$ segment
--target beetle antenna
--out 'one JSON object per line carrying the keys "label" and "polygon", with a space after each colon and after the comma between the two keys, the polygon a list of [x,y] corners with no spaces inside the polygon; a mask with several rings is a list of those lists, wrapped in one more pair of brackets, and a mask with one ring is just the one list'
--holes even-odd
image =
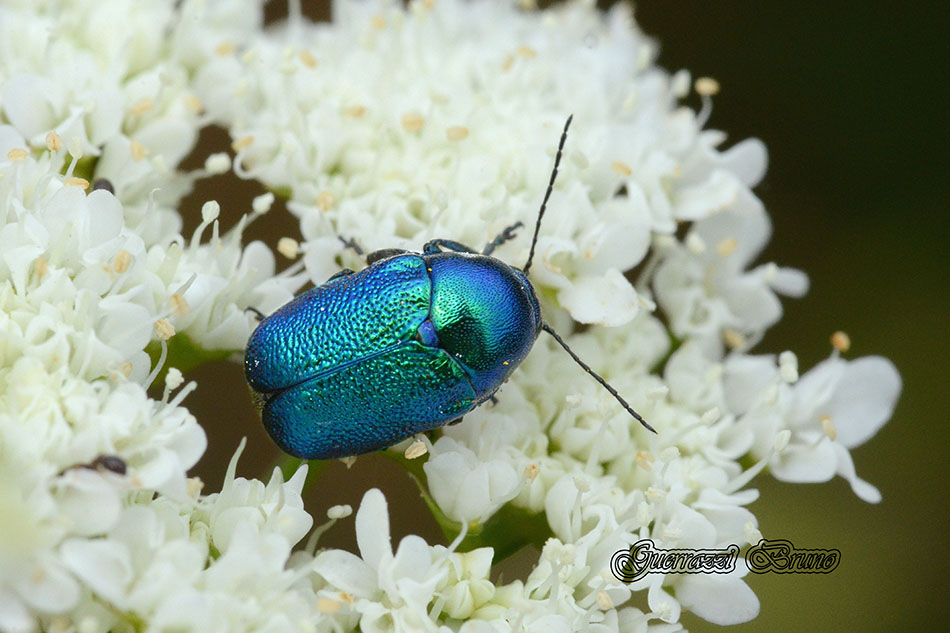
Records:
{"label": "beetle antenna", "polygon": [[594,371],[576,355],[566,343],[555,331],[552,327],[545,322],[542,322],[541,328],[552,336],[555,340],[574,360],[578,364],[610,393],[623,407],[628,412],[647,429],[656,434],[656,430],[643,419],[609,383]]}
{"label": "beetle antenna", "polygon": [[563,150],[566,141],[568,129],[574,115],[570,115],[565,124],[560,140],[556,155],[553,169],[551,174],[550,181],[541,204],[531,245],[528,259],[523,269],[524,275],[527,277],[533,258],[537,241],[542,218],[545,212],[547,203],[552,192]]}

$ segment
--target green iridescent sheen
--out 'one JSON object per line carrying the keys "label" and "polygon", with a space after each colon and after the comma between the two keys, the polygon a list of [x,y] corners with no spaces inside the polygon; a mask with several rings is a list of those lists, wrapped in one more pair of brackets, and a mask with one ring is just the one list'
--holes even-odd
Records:
{"label": "green iridescent sheen", "polygon": [[441,346],[466,368],[476,391],[486,400],[525,358],[536,340],[541,323],[539,307],[532,288],[520,272],[490,257],[455,253],[440,253],[428,257],[432,286],[432,318]]}
{"label": "green iridescent sheen", "polygon": [[310,459],[326,459],[363,453],[387,447],[410,436],[456,420],[492,395],[528,353],[540,329],[540,309],[531,286],[520,272],[488,256],[442,252],[399,255],[377,262],[359,273],[344,275],[304,293],[261,322],[252,335],[245,354],[245,372],[271,437],[289,454]]}

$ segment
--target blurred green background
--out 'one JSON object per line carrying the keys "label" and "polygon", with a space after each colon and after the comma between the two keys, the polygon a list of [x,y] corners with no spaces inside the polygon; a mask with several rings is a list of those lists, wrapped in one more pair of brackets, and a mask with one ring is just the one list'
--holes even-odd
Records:
{"label": "blurred green background", "polygon": [[[875,353],[891,358],[902,374],[905,387],[893,419],[873,440],[853,452],[858,474],[880,488],[884,502],[871,506],[859,500],[841,478],[822,485],[790,485],[763,476],[752,483],[763,494],[751,507],[766,537],[788,539],[800,547],[840,548],[842,564],[829,576],[756,576],[748,579],[763,604],[757,621],[729,629],[742,633],[792,629],[812,631],[888,631],[942,628],[950,619],[947,591],[949,513],[947,509],[947,377],[948,259],[945,215],[948,199],[946,98],[948,3],[803,3],[646,0],[636,6],[637,21],[661,46],[660,65],[715,77],[722,85],[708,126],[728,132],[730,144],[752,135],[764,139],[770,151],[769,173],[757,190],[775,223],[772,241],[760,259],[805,269],[812,287],[805,299],[784,301],[786,315],[758,347],[758,351],[796,350],[803,371],[829,355],[829,334],[841,328],[852,336],[851,358]],[[190,373],[200,388],[186,403],[208,429],[210,450],[195,470],[213,491],[219,489],[224,467],[242,435],[250,442],[237,472],[262,477],[277,456],[247,398],[240,365],[221,361]],[[389,499],[394,540],[413,532],[439,543],[442,536],[406,475],[383,457],[368,455],[349,469],[334,461],[322,475],[307,505],[319,523],[327,507],[346,502],[355,508],[367,487],[381,487]],[[221,177],[202,183],[190,199],[188,226],[196,225],[201,201],[214,198],[222,202],[225,228],[249,207],[250,197],[264,191],[259,185]],[[299,234],[291,218],[276,208],[246,235],[275,245],[279,236]],[[355,548],[351,519],[342,521],[320,541],[323,545]],[[219,131],[207,131],[192,158],[192,166],[229,143]],[[687,613],[682,622],[693,631],[723,630]],[[311,17],[326,16],[324,2],[304,2]],[[274,17],[285,10],[281,1],[270,3]]]}

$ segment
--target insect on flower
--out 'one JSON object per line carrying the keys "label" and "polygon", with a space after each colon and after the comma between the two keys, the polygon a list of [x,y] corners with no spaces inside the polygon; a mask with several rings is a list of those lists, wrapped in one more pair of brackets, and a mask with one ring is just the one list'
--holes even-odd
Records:
{"label": "insect on flower", "polygon": [[90,462],[82,464],[77,464],[62,471],[62,473],[75,468],[80,468],[90,470],[97,470],[103,472],[108,471],[118,475],[126,475],[128,467],[127,463],[120,457],[116,455],[100,455]]}
{"label": "insect on flower", "polygon": [[415,434],[460,421],[462,416],[492,397],[528,354],[542,329],[547,332],[645,428],[654,431],[617,391],[580,359],[543,319],[535,291],[528,278],[543,217],[554,185],[572,117],[568,118],[562,132],[550,180],[539,211],[528,258],[521,271],[491,256],[496,247],[514,238],[521,221],[505,229],[480,252],[447,238],[427,241],[420,254],[392,248],[368,253],[363,271],[341,270],[322,285],[305,292],[263,320],[250,337],[245,353],[245,372],[268,433],[283,450],[300,458],[321,459],[344,457],[385,448]]}

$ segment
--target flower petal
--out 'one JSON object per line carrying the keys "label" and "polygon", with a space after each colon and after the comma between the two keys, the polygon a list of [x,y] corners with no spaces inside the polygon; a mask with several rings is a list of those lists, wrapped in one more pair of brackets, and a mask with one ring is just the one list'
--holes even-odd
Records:
{"label": "flower petal", "polygon": [[748,138],[735,145],[719,155],[719,166],[734,174],[744,184],[749,187],[753,187],[759,183],[766,172],[768,165],[768,153],[765,145],[759,138]]}
{"label": "flower petal", "polygon": [[569,287],[562,290],[558,296],[559,303],[570,312],[572,317],[580,323],[593,323],[609,326],[625,325],[637,315],[639,308],[637,293],[629,282],[618,270],[611,268],[602,276],[585,276],[575,279]]}
{"label": "flower petal", "polygon": [[[676,597],[683,605],[700,617],[714,624],[725,626],[747,622],[757,617],[760,609],[759,600],[745,582],[734,572],[726,575],[714,575],[696,574],[686,575],[676,587]],[[737,568],[744,567],[744,562],[739,561]]]}
{"label": "flower petal", "polygon": [[56,93],[49,79],[31,74],[17,74],[5,80],[0,101],[7,119],[24,137],[31,138],[52,128],[57,121],[49,95]]}
{"label": "flower petal", "polygon": [[42,613],[62,613],[75,606],[80,596],[80,587],[74,578],[63,568],[61,563],[51,556],[37,563],[33,569],[13,578],[12,586],[17,590],[21,599],[31,607]]}
{"label": "flower petal", "polygon": [[128,550],[124,544],[113,540],[100,540],[68,539],[61,547],[62,561],[76,576],[80,578],[95,592],[119,608],[124,608],[126,590],[133,577],[133,572]]}
{"label": "flower petal", "polygon": [[35,619],[19,599],[15,595],[8,591],[0,590],[0,630],[6,631],[10,633],[34,633],[37,629]]}
{"label": "flower petal", "polygon": [[651,579],[651,583],[648,590],[648,606],[662,621],[671,623],[679,620],[681,613],[681,604],[671,595],[662,588],[662,576],[657,576],[655,580]]}
{"label": "flower petal", "polygon": [[856,359],[848,363],[827,405],[826,413],[831,417],[835,427],[838,441],[847,448],[853,448],[862,444],[872,437],[891,417],[902,387],[900,375],[891,361],[879,356],[870,356]]}
{"label": "flower petal", "polygon": [[870,503],[878,503],[882,500],[882,496],[879,490],[871,484],[858,477],[850,454],[846,448],[839,443],[834,443],[833,446],[838,459],[837,468],[837,473],[848,481],[851,486],[854,493],[863,500]]}
{"label": "flower petal", "polygon": [[378,489],[374,488],[365,492],[355,519],[357,542],[363,560],[374,569],[379,569],[381,562],[392,558],[392,551],[387,503],[383,493]]}
{"label": "flower petal", "polygon": [[828,481],[834,476],[837,462],[832,443],[826,438],[822,438],[817,445],[794,444],[787,447],[780,455],[773,459],[770,465],[771,472],[777,480],[796,483],[812,483]]}
{"label": "flower petal", "polygon": [[330,584],[357,597],[366,598],[373,598],[378,590],[377,581],[377,573],[363,560],[351,553],[341,550],[329,550],[319,554],[313,562],[314,571],[324,578]]}

